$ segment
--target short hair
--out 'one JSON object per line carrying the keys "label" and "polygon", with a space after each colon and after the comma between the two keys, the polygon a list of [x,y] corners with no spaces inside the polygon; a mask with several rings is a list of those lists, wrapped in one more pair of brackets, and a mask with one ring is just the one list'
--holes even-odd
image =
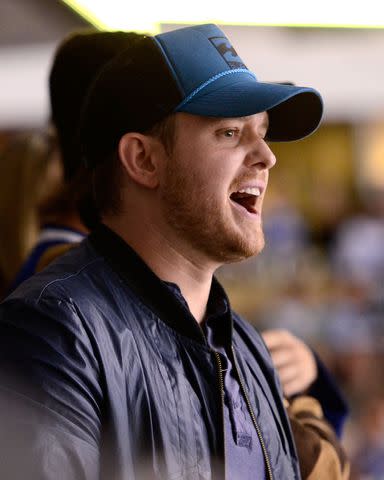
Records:
{"label": "short hair", "polygon": [[[89,172],[92,184],[92,199],[93,205],[99,218],[104,214],[119,214],[121,206],[121,193],[123,172],[121,162],[116,149],[110,156],[106,158],[96,166]],[[175,140],[176,128],[175,113],[167,116],[162,120],[154,125],[149,131],[145,132],[146,135],[155,137],[160,140],[164,147],[167,154],[171,156]]]}

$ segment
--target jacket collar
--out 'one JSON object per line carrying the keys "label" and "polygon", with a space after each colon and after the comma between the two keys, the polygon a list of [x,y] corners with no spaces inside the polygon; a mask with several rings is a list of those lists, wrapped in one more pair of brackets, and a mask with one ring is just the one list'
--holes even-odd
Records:
{"label": "jacket collar", "polygon": [[[142,299],[144,304],[150,308],[159,318],[179,333],[207,346],[207,344],[203,331],[196,320],[189,311],[188,307],[169,287],[166,282],[162,281],[148,266],[141,258],[120,236],[103,224],[100,224],[88,237],[92,245],[105,259],[112,269],[119,274],[132,291]],[[214,276],[211,289],[210,298],[221,299],[228,307],[227,319],[229,323],[230,337],[232,334],[232,317],[230,311],[228,299],[224,290]]]}

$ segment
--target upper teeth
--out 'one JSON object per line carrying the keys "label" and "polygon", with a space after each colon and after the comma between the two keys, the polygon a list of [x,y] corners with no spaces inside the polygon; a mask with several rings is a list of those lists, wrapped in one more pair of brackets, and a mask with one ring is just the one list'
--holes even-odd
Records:
{"label": "upper teeth", "polygon": [[259,196],[261,193],[260,189],[257,187],[250,187],[248,188],[242,189],[237,192],[240,193],[244,193],[256,196]]}

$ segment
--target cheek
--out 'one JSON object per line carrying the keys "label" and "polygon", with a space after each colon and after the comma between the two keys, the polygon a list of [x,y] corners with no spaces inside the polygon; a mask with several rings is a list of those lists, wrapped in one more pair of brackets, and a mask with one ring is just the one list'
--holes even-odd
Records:
{"label": "cheek", "polygon": [[229,184],[228,179],[221,175],[221,172],[215,169],[213,170],[204,172],[204,176],[200,178],[198,183],[199,187],[198,187],[203,197],[208,200],[213,204],[218,207],[226,203],[229,197]]}
{"label": "cheek", "polygon": [[207,180],[210,184],[215,186],[217,191],[224,191],[227,193],[229,190],[231,185],[237,176],[237,172],[235,166],[235,162],[227,161],[223,155],[213,161],[207,162],[204,173]]}
{"label": "cheek", "polygon": [[198,148],[185,148],[182,152],[174,151],[171,169],[174,178],[183,179],[182,183],[184,187],[195,192],[200,192],[201,196],[206,198],[215,199],[215,203],[218,203],[218,198],[227,199],[230,187],[236,176],[235,162],[232,158],[228,158],[228,152],[223,152],[206,145],[203,145]]}

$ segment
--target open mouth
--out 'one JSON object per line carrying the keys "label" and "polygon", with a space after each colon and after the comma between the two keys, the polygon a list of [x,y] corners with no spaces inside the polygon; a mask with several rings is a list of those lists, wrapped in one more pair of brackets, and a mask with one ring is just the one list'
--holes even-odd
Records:
{"label": "open mouth", "polygon": [[244,189],[234,192],[230,195],[230,199],[234,202],[238,204],[249,212],[249,213],[254,214],[258,213],[256,207],[257,200],[261,193],[260,189],[256,187]]}

